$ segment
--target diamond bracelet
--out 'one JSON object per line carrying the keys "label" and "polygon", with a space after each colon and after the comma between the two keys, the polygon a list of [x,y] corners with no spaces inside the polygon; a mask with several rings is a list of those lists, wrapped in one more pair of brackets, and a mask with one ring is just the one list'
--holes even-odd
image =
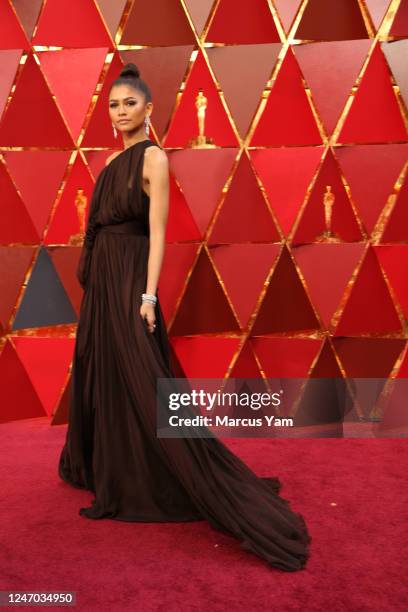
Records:
{"label": "diamond bracelet", "polygon": [[156,295],[143,293],[142,296],[142,302],[149,302],[155,304],[156,304],[157,300],[157,297],[155,296]]}

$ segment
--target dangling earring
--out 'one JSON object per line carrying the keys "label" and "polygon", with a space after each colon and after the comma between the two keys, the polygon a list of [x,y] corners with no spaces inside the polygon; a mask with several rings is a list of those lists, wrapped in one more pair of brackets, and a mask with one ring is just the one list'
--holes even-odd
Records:
{"label": "dangling earring", "polygon": [[150,119],[149,115],[146,115],[145,120],[145,130],[147,135],[149,136],[149,133]]}
{"label": "dangling earring", "polygon": [[115,125],[112,123],[114,137],[116,140],[117,136],[117,131]]}

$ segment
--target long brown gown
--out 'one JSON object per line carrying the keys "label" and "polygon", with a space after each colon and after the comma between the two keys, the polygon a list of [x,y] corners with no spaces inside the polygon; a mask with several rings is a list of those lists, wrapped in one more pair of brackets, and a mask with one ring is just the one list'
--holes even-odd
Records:
{"label": "long brown gown", "polygon": [[279,496],[280,482],[277,477],[260,478],[217,438],[157,438],[156,421],[156,379],[174,377],[171,367],[168,337],[157,291],[156,330],[151,334],[139,311],[142,293],[146,291],[149,238],[149,197],[142,187],[142,173],[145,148],[156,144],[148,138],[127,148],[117,156],[101,171],[96,182],[90,207],[85,240],[76,274],[84,290],[77,329],[71,377],[71,399],[66,440],[59,459],[58,474],[67,483],[93,492],[95,497],[90,507],[79,509],[80,515],[93,519],[109,518],[122,521],[175,522],[206,520],[212,527],[238,539],[243,549],[254,553],[275,567],[285,571],[297,571],[306,565],[311,540],[303,516],[291,510],[288,501]]}

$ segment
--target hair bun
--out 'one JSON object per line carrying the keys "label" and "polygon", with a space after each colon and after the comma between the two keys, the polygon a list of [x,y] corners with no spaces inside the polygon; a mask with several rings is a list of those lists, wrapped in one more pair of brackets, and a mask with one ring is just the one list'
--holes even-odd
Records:
{"label": "hair bun", "polygon": [[121,78],[122,77],[134,77],[139,78],[140,76],[140,72],[136,65],[133,63],[127,63],[122,69],[120,73]]}

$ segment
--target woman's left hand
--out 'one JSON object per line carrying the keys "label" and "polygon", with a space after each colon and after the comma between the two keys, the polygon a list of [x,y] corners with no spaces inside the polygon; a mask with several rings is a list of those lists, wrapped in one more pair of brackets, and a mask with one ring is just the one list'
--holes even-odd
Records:
{"label": "woman's left hand", "polygon": [[153,333],[155,331],[156,323],[155,309],[155,305],[151,303],[147,302],[143,302],[140,307],[140,313],[143,319],[146,321],[149,333]]}

